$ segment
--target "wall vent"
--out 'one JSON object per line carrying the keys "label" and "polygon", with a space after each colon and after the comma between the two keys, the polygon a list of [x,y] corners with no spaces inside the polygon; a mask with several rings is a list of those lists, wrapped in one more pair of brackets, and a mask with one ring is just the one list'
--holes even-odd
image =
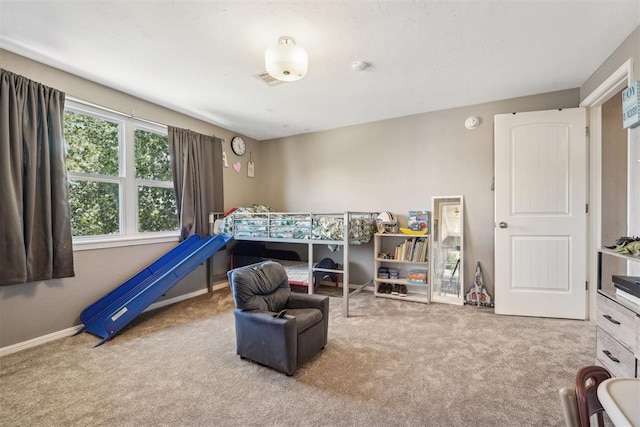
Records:
{"label": "wall vent", "polygon": [[275,86],[279,84],[284,83],[285,82],[277,79],[276,79],[270,75],[265,71],[264,71],[257,74],[255,74],[255,77],[262,81],[269,86]]}

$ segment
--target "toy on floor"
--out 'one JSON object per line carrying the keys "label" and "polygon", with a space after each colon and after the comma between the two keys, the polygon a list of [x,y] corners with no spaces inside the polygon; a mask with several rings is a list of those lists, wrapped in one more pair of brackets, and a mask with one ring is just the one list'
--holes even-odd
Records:
{"label": "toy on floor", "polygon": [[470,289],[466,295],[465,302],[467,304],[476,304],[478,307],[483,306],[489,307],[493,307],[492,299],[489,293],[487,288],[484,284],[480,262],[478,262],[476,267],[474,283],[470,287]]}
{"label": "toy on floor", "polygon": [[193,235],[179,244],[154,262],[123,283],[84,309],[80,314],[80,318],[84,325],[78,334],[86,331],[103,339],[95,345],[98,346],[110,339],[155,301],[162,296],[171,288],[228,243],[231,237],[221,235],[201,237],[197,235]]}

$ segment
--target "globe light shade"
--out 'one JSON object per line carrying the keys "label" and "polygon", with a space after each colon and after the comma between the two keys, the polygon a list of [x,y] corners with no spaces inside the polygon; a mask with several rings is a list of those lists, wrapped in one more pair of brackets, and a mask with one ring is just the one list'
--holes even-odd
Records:
{"label": "globe light shade", "polygon": [[269,47],[265,52],[265,64],[267,73],[276,79],[287,82],[295,81],[301,79],[307,74],[308,64],[308,54],[304,49],[296,45],[294,39],[284,36],[279,39],[278,44]]}

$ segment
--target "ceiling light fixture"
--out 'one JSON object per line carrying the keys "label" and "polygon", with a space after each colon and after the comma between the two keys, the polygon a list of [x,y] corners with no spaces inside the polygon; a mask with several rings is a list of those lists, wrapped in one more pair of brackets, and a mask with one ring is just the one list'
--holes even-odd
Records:
{"label": "ceiling light fixture", "polygon": [[308,54],[304,49],[296,45],[293,38],[286,36],[279,37],[278,44],[269,47],[265,52],[265,61],[266,71],[274,78],[283,81],[289,82],[298,80],[302,78],[306,75],[308,67]]}

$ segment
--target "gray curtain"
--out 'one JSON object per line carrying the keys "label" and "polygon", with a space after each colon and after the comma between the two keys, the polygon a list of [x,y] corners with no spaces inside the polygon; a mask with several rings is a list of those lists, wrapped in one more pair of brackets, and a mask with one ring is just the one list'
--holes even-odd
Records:
{"label": "gray curtain", "polygon": [[222,211],[223,207],[222,164],[222,140],[214,137],[197,133],[193,131],[169,126],[168,134],[174,185],[181,227],[181,239],[185,239],[192,235],[197,234],[203,237],[209,234],[208,217],[209,212]]}
{"label": "gray curtain", "polygon": [[0,285],[6,285],[74,276],[73,253],[64,151],[63,122],[65,94],[61,92],[0,68]]}

